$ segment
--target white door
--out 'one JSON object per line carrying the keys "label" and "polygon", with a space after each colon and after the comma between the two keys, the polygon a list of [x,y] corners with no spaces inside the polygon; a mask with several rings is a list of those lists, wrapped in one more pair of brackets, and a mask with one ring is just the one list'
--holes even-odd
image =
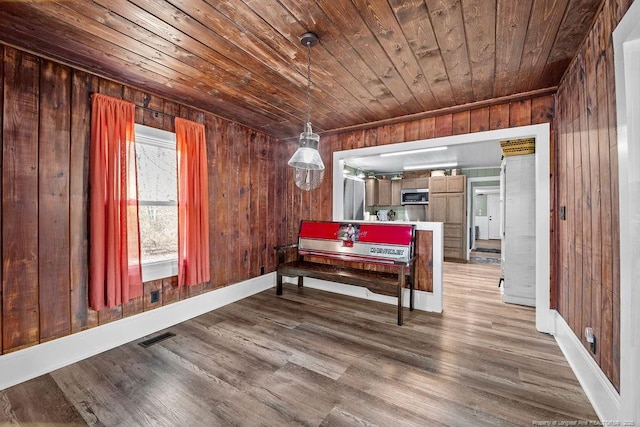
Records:
{"label": "white door", "polygon": [[501,229],[501,220],[502,222],[499,199],[499,194],[487,194],[487,210],[489,226],[489,239],[501,239],[500,231]]}

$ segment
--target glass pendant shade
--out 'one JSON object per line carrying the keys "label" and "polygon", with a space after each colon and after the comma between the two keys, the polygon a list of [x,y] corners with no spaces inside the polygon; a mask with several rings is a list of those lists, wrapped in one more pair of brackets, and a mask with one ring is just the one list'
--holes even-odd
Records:
{"label": "glass pendant shade", "polygon": [[297,187],[304,191],[308,191],[316,189],[321,183],[323,179],[324,174],[324,170],[314,169],[307,169],[295,167],[294,172],[294,181]]}
{"label": "glass pendant shade", "polygon": [[295,168],[294,176],[294,180],[297,187],[305,191],[309,191],[318,187],[322,181],[325,167],[321,157],[317,149],[319,144],[319,135],[312,132],[311,125],[308,121],[305,126],[305,131],[300,134],[300,143],[299,147],[288,162],[289,165]]}
{"label": "glass pendant shade", "polygon": [[311,125],[308,121],[305,127],[305,131],[300,134],[300,143],[299,147],[288,162],[288,165],[297,168],[313,170],[324,170],[325,167],[321,157],[317,149],[319,144],[319,135],[312,132]]}

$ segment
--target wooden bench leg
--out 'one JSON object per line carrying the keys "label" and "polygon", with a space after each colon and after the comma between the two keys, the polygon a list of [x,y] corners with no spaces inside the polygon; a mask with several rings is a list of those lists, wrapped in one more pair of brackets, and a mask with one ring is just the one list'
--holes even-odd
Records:
{"label": "wooden bench leg", "polygon": [[[278,295],[282,295],[283,291],[283,277],[281,274],[277,273],[276,290],[276,294]],[[298,287],[303,287],[303,276],[298,276]]]}
{"label": "wooden bench leg", "polygon": [[414,284],[413,280],[411,280],[410,285],[410,311],[413,311],[414,309]]}
{"label": "wooden bench leg", "polygon": [[277,273],[276,292],[277,295],[282,295],[283,290],[282,275],[278,273]]}
{"label": "wooden bench leg", "polygon": [[402,327],[403,321],[403,292],[405,284],[405,276],[403,268],[399,273],[398,284],[398,290],[397,294],[398,304],[398,325]]}
{"label": "wooden bench leg", "polygon": [[414,311],[414,301],[415,281],[416,283],[415,276],[415,266],[413,263],[410,268],[410,272],[409,276],[410,282],[410,311]]}

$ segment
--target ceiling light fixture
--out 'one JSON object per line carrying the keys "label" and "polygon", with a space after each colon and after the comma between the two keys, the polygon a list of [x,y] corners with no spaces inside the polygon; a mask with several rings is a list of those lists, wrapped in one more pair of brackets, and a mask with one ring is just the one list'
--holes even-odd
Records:
{"label": "ceiling light fixture", "polygon": [[446,168],[456,167],[457,163],[453,162],[451,163],[430,164],[424,165],[418,165],[404,166],[403,170],[420,170]]}
{"label": "ceiling light fixture", "polygon": [[433,147],[429,148],[419,149],[404,151],[395,152],[383,153],[378,156],[383,157],[399,156],[411,154],[429,152],[436,151],[440,151],[447,150],[448,146],[441,146],[439,147]]}
{"label": "ceiling light fixture", "polygon": [[310,117],[311,113],[311,99],[310,95],[311,79],[310,73],[311,55],[311,47],[316,45],[319,41],[318,36],[310,31],[300,36],[300,42],[307,47],[308,58],[307,59],[307,119],[304,127],[304,131],[300,134],[299,147],[288,162],[289,165],[295,168],[294,178],[296,186],[303,190],[308,191],[317,188],[322,181],[325,167],[321,157],[318,151],[319,139],[319,135],[312,132]]}

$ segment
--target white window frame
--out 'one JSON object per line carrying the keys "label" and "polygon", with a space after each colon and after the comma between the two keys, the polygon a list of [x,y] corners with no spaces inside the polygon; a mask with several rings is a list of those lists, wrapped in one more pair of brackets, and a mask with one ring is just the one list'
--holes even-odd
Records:
{"label": "white window frame", "polygon": [[[175,133],[139,124],[135,124],[135,143],[148,145],[176,150],[176,137]],[[178,258],[177,254],[175,259],[148,262],[142,261],[142,278],[143,282],[153,281],[178,275]],[[138,199],[138,206],[160,205],[172,206],[178,204],[170,202],[145,201]]]}

